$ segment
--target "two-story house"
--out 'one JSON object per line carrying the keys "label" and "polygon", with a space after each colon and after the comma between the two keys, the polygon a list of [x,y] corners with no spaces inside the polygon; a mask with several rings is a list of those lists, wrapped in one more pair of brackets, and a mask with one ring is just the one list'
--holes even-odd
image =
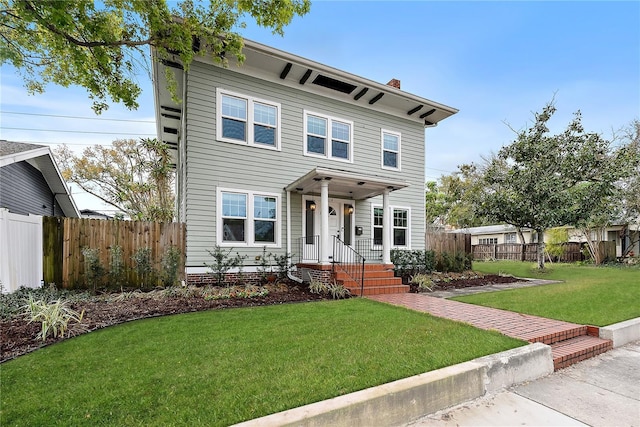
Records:
{"label": "two-story house", "polygon": [[[285,52],[245,39],[245,62],[239,67],[232,58],[227,69],[206,58],[197,58],[186,73],[178,62],[164,61],[153,66],[158,135],[175,149],[177,172],[176,184],[177,220],[187,224],[187,276],[191,282],[201,281],[211,259],[208,251],[215,245],[231,248],[247,256],[243,270],[246,275],[255,272],[264,248],[275,254],[292,254],[298,273],[330,281],[335,264],[361,263],[362,258],[353,258],[354,251],[388,271],[392,267],[390,253],[392,248],[423,249],[425,228],[424,197],[425,167],[425,129],[456,113],[456,109],[401,90],[397,80],[382,84]],[[164,67],[172,67],[176,74],[180,103],[173,102],[166,88]]]}

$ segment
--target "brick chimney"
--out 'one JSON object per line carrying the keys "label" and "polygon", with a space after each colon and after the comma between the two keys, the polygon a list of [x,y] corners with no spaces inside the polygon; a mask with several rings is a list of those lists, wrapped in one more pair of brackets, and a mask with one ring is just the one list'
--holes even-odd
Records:
{"label": "brick chimney", "polygon": [[388,85],[398,89],[401,89],[401,84],[400,80],[393,78],[395,79],[390,80],[387,84]]}

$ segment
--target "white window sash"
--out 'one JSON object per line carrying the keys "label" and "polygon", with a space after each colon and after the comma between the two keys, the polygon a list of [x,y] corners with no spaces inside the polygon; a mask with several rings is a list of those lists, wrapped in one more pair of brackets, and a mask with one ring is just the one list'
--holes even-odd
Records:
{"label": "white window sash", "polygon": [[[216,241],[219,246],[224,247],[262,247],[281,248],[281,225],[282,221],[281,198],[280,194],[266,192],[217,187],[216,192],[216,206],[217,210],[216,229]],[[222,214],[222,193],[230,193],[243,194],[247,196],[247,201],[245,223],[245,242],[223,240],[223,220],[228,218],[231,219],[243,219],[239,217],[224,217]],[[256,196],[261,196],[275,198],[276,202],[276,219],[254,217],[254,201]],[[267,242],[255,241],[255,221],[269,221],[275,223],[274,230],[274,234],[275,242]]]}
{"label": "white window sash", "polygon": [[[394,244],[393,234],[392,232],[390,241],[392,249],[411,249],[411,208],[404,206],[389,206],[389,212],[383,212],[383,215],[388,214],[392,215],[390,223],[391,225],[391,232],[396,229],[406,229],[406,246],[399,246]],[[393,216],[394,210],[402,210],[407,211],[407,223],[406,227],[394,226]],[[383,205],[371,205],[371,229],[372,233],[371,237],[372,241],[372,249],[378,249],[382,248],[382,245],[373,245],[374,229],[384,227],[375,225],[375,208],[383,209]]]}
{"label": "white window sash", "polygon": [[[381,168],[383,169],[401,171],[401,133],[384,129],[381,129]],[[391,135],[397,137],[398,143],[397,150],[392,150],[384,147],[384,143],[385,143],[384,139],[385,135]],[[385,152],[395,153],[397,156],[397,164],[395,167],[389,166],[384,164],[384,156]]]}
{"label": "white window sash", "polygon": [[[221,88],[216,88],[216,139],[219,141],[270,150],[281,151],[281,105],[278,103],[226,90]],[[222,115],[222,96],[229,96],[247,101],[246,136],[246,141],[223,137],[223,132],[222,119],[226,118],[241,121],[243,120],[230,116]],[[276,122],[275,126],[255,120],[255,115],[254,106],[256,103],[276,108]],[[273,145],[255,142],[254,125],[269,127],[275,129],[275,140]]]}
{"label": "white window sash", "polygon": [[[323,158],[348,163],[353,163],[354,143],[354,127],[352,121],[347,120],[305,110],[304,109],[303,116],[304,135],[303,150],[303,155],[307,156]],[[308,118],[310,116],[326,120],[326,127],[324,136],[310,132],[308,128]],[[325,153],[321,154],[308,151],[308,136],[325,139]],[[333,122],[349,125],[349,140],[333,137],[332,126]],[[334,157],[332,151],[333,149],[332,142],[335,141],[348,144],[348,158]]]}

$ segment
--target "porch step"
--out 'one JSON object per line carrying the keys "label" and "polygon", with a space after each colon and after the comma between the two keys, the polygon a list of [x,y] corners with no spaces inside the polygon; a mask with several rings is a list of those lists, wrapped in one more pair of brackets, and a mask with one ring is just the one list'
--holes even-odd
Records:
{"label": "porch step", "polygon": [[[395,278],[393,270],[369,270],[365,269],[365,279],[378,279]],[[351,277],[345,272],[338,269],[335,273],[335,278],[338,280],[345,280]]]}
{"label": "porch step", "polygon": [[551,344],[554,366],[554,370],[562,369],[581,361],[585,360],[612,349],[613,345],[611,340],[607,340],[587,335],[583,335],[578,337],[573,338]]}

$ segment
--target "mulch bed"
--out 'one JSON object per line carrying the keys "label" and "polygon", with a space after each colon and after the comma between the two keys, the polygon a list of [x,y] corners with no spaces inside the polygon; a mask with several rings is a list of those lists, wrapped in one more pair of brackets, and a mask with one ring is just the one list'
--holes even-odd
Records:
{"label": "mulch bed", "polygon": [[[247,307],[322,300],[327,298],[320,295],[310,293],[308,288],[294,285],[273,290],[266,296],[247,298],[214,299],[208,300],[201,297],[165,297],[161,299],[143,298],[131,298],[114,301],[85,301],[72,305],[71,308],[79,312],[84,311],[82,325],[71,323],[67,335],[75,336],[128,321],[167,315],[216,309]],[[15,317],[8,320],[0,320],[0,363],[60,341],[68,337],[50,337],[43,341],[37,338],[41,326],[36,323],[28,323],[23,317]],[[456,276],[451,274],[445,276],[433,275],[437,289],[461,288],[499,283],[517,282],[516,278],[493,275],[471,277],[463,275]]]}

